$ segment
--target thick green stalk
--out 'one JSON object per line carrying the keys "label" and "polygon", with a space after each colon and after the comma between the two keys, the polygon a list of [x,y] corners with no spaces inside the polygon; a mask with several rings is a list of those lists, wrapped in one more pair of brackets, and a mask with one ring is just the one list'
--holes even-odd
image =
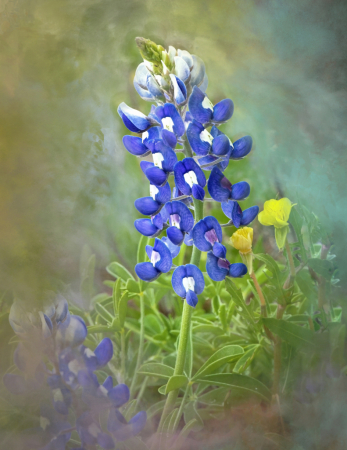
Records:
{"label": "thick green stalk", "polygon": [[[174,375],[183,375],[184,368],[186,357],[187,344],[188,342],[190,332],[191,318],[193,308],[184,301],[180,333],[179,344],[178,346],[176,363],[174,371]],[[159,433],[162,429],[165,419],[172,409],[178,396],[179,389],[169,392],[159,425],[158,429]],[[203,218],[203,202],[195,199],[194,198],[195,216],[195,221],[197,222]],[[193,249],[190,263],[199,266],[201,251],[194,246]]]}
{"label": "thick green stalk", "polygon": [[126,358],[125,339],[125,330],[124,327],[121,331],[121,370],[124,384],[126,381]]}
{"label": "thick green stalk", "polygon": [[144,294],[143,291],[140,295],[140,327],[139,346],[137,358],[136,366],[130,389],[131,398],[134,394],[134,390],[136,386],[137,376],[142,360],[144,344],[144,325],[145,311],[144,298]]}

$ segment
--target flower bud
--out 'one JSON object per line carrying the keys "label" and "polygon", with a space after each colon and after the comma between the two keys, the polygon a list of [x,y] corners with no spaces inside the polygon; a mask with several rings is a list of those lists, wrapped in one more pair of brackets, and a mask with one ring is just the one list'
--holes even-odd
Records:
{"label": "flower bud", "polygon": [[243,227],[234,232],[230,239],[231,239],[231,244],[235,249],[239,250],[243,263],[247,266],[249,274],[253,273],[252,272],[252,266],[253,256],[252,252],[253,232],[253,228],[247,227]]}

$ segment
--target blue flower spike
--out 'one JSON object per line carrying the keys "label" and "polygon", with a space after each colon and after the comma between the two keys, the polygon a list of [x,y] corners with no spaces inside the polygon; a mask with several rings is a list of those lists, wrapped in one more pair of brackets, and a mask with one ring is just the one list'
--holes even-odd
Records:
{"label": "blue flower spike", "polygon": [[185,195],[191,195],[198,200],[203,200],[205,195],[204,188],[206,184],[206,179],[204,174],[202,170],[193,158],[186,158],[181,161],[177,162],[174,168],[174,175],[176,187]]}
{"label": "blue flower spike", "polygon": [[154,247],[148,246],[146,248],[147,254],[151,262],[146,262],[138,263],[135,267],[135,271],[137,275],[141,280],[149,282],[153,281],[161,275],[161,273],[165,273],[169,272],[172,266],[172,256],[169,248],[160,239],[156,238],[155,241]]}
{"label": "blue flower spike", "polygon": [[131,131],[137,133],[141,133],[145,131],[155,124],[153,120],[142,113],[130,107],[123,102],[118,106],[118,113],[122,119],[125,126]]}
{"label": "blue flower spike", "polygon": [[208,191],[213,199],[219,202],[225,202],[229,199],[236,200],[243,200],[249,196],[250,191],[250,187],[248,183],[243,181],[232,185],[232,183],[225,177],[223,173],[218,167],[214,167],[211,172],[208,182]]}
{"label": "blue flower spike", "polygon": [[247,268],[245,264],[241,263],[237,263],[231,264],[226,258],[222,258],[215,256],[212,252],[208,252],[207,256],[206,269],[207,273],[212,280],[216,281],[220,281],[224,280],[227,276],[235,278],[239,278],[244,276],[247,272]]}
{"label": "blue flower spike", "polygon": [[243,211],[237,201],[229,200],[220,204],[224,213],[230,220],[229,223],[233,225],[237,228],[241,226],[247,226],[255,219],[259,212],[259,207],[255,205]]}
{"label": "blue flower spike", "polygon": [[196,120],[202,124],[210,123],[219,124],[225,122],[230,119],[233,113],[234,107],[232,100],[228,99],[225,99],[221,101],[214,106],[210,101],[204,92],[199,88],[195,86],[191,95],[189,99],[189,110],[195,120]]}
{"label": "blue flower spike", "polygon": [[198,302],[198,297],[196,296],[203,292],[205,285],[203,274],[197,266],[192,264],[188,264],[186,265],[177,267],[174,272],[172,278],[172,285],[174,290],[179,297],[185,298],[187,302],[191,307],[195,307]]}
{"label": "blue flower spike", "polygon": [[167,202],[165,207],[167,212],[169,216],[169,220],[170,226],[167,230],[167,235],[171,242],[175,245],[180,245],[184,242],[185,234],[191,231],[194,225],[194,218],[191,212],[187,206],[183,202],[179,201]]}

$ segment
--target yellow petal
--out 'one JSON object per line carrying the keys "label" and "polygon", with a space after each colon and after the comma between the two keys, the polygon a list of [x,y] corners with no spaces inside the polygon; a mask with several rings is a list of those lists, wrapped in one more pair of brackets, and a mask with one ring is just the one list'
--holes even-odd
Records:
{"label": "yellow petal", "polygon": [[274,225],[274,219],[272,214],[265,210],[265,204],[264,207],[264,211],[260,212],[258,215],[258,220],[261,224],[265,226],[269,226]]}
{"label": "yellow petal", "polygon": [[291,201],[287,198],[283,198],[278,201],[283,212],[284,220],[287,222],[289,218],[292,206]]}

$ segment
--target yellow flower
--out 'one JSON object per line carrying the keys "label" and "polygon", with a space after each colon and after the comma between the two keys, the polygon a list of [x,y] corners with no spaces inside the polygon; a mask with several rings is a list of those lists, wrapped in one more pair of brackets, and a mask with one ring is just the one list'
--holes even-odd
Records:
{"label": "yellow flower", "polygon": [[241,254],[245,254],[250,253],[252,252],[253,232],[253,228],[247,227],[243,227],[234,232],[230,239],[231,239],[231,243],[234,248],[240,251]]}
{"label": "yellow flower", "polygon": [[282,228],[288,226],[288,221],[292,206],[291,201],[287,198],[283,198],[279,200],[272,199],[265,202],[264,206],[264,210],[258,215],[258,219],[261,224],[266,226],[270,226],[272,225],[276,228]]}

